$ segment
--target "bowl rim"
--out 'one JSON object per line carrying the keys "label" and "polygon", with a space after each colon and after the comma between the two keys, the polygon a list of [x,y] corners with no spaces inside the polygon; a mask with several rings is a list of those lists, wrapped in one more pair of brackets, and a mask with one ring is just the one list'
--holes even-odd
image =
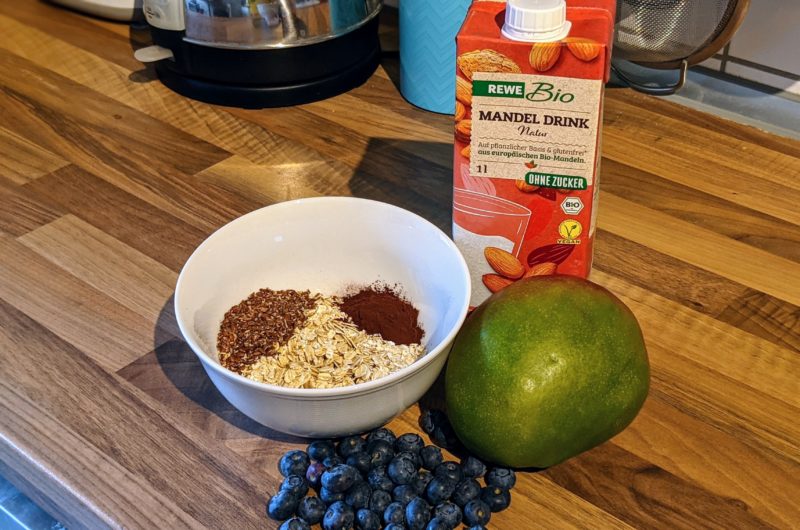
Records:
{"label": "bowl rim", "polygon": [[[184,264],[179,274],[174,292],[174,307],[175,317],[183,338],[205,367],[228,379],[260,391],[276,394],[286,397],[307,398],[331,398],[370,393],[406,379],[429,364],[449,348],[467,316],[471,294],[471,283],[468,266],[462,254],[452,239],[438,227],[420,215],[400,207],[377,200],[345,196],[327,196],[297,199],[275,203],[252,211],[233,219],[210,234],[192,253]],[[405,215],[415,218],[441,236],[446,246],[453,251],[460,266],[464,293],[464,302],[454,326],[437,346],[409,365],[386,376],[370,381],[347,386],[328,389],[316,389],[292,388],[254,381],[224,367],[198,344],[187,331],[188,321],[184,324],[185,319],[180,308],[180,295],[187,271],[194,260],[214,239],[234,225],[244,223],[249,218],[256,217],[268,209],[289,209],[299,205],[329,203],[346,203],[357,202],[375,207],[398,211]]]}

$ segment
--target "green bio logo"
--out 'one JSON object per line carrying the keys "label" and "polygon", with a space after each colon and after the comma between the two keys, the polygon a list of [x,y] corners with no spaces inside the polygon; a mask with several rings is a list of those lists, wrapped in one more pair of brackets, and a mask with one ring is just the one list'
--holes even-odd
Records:
{"label": "green bio logo", "polygon": [[550,83],[542,82],[532,84],[533,91],[529,92],[525,95],[526,99],[533,102],[549,102],[551,101],[563,103],[570,103],[575,99],[575,95],[567,92],[563,92]]}
{"label": "green bio logo", "polygon": [[525,98],[525,82],[518,82],[475,80],[473,83],[473,96],[499,97],[514,98]]}

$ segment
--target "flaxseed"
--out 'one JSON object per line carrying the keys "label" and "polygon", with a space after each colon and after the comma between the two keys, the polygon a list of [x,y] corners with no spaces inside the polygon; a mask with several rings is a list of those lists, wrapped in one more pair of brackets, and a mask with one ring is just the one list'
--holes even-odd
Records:
{"label": "flaxseed", "polygon": [[315,305],[315,298],[307,291],[281,290],[261,289],[230,309],[224,316],[217,339],[217,348],[220,361],[224,367],[239,373],[262,357],[274,356],[278,347],[286,343],[298,327],[305,323],[308,310],[313,309]]}

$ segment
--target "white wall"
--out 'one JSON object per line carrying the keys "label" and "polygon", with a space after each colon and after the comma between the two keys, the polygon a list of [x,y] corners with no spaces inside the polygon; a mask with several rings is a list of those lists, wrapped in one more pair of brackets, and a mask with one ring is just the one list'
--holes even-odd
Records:
{"label": "white wall", "polygon": [[744,22],[727,49],[719,53],[712,59],[706,61],[703,65],[724,73],[760,83],[789,92],[800,95],[800,0],[751,0],[750,9]]}

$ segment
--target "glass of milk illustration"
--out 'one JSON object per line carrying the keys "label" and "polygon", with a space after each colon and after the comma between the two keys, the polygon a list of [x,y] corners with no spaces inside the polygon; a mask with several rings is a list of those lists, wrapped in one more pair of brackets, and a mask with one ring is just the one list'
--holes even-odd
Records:
{"label": "glass of milk illustration", "polygon": [[470,190],[455,188],[453,202],[453,239],[469,264],[472,288],[471,306],[477,306],[491,294],[482,281],[482,275],[494,273],[484,257],[484,248],[489,247],[499,248],[517,256],[523,243],[523,238],[531,216],[530,210],[514,202],[494,196]]}

